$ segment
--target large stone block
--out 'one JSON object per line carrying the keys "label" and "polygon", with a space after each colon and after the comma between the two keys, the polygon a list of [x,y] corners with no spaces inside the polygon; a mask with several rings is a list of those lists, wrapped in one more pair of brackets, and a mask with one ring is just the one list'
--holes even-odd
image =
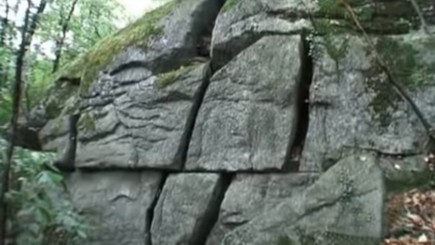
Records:
{"label": "large stone block", "polygon": [[162,176],[158,173],[148,172],[147,173],[114,171],[115,172],[95,172],[91,173],[79,172],[74,173],[68,180],[68,186],[74,204],[90,223],[92,227],[89,237],[83,243],[87,245],[127,245],[148,244],[149,230],[149,215],[160,186]]}
{"label": "large stone block", "polygon": [[301,78],[302,68],[302,58],[304,53],[302,41],[300,36],[271,36],[263,38],[244,51],[228,64],[216,73],[212,78],[199,111],[189,148],[186,165],[186,169],[224,170],[228,171],[249,170],[282,169],[288,161],[286,157],[297,133],[298,111],[298,102],[302,94],[298,92],[304,82]]}

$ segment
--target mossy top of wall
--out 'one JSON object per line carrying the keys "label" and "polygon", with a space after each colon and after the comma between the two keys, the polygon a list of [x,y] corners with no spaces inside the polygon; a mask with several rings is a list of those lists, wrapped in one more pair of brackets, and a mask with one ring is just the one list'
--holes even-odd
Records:
{"label": "mossy top of wall", "polygon": [[225,3],[221,9],[222,14],[223,13],[227,11],[233,7],[239,2],[242,0],[226,0]]}
{"label": "mossy top of wall", "polygon": [[141,48],[146,49],[149,42],[153,37],[163,32],[162,27],[157,25],[158,22],[172,10],[177,1],[178,0],[174,0],[152,11],[147,13],[139,19],[113,35],[107,37],[99,42],[85,54],[81,55],[61,69],[55,76],[54,79],[57,80],[61,78],[73,78],[80,77],[81,81],[80,90],[81,93],[86,92],[97,75],[98,71],[103,69],[113,61],[113,58],[126,48],[133,45]]}
{"label": "mossy top of wall", "polygon": [[[178,0],[173,0],[154,10],[147,13],[141,18],[114,34],[107,37],[99,42],[87,52],[79,56],[64,66],[50,78],[51,82],[47,83],[48,87],[44,89],[46,96],[40,100],[46,107],[49,119],[53,119],[63,114],[67,114],[74,110],[76,104],[74,101],[78,101],[77,90],[81,94],[87,92],[94,79],[96,78],[98,71],[103,69],[112,62],[114,57],[120,53],[123,49],[134,45],[146,49],[151,38],[159,34],[163,31],[162,27],[157,26],[157,22],[167,15],[174,7]],[[80,78],[80,87],[72,86],[69,80],[75,80]],[[66,102],[71,101],[71,103]]]}

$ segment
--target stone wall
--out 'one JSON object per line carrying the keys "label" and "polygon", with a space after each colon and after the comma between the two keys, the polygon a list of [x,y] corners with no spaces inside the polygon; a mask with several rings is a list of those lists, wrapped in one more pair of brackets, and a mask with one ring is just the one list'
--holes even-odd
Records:
{"label": "stone wall", "polygon": [[[376,62],[373,50],[340,5],[330,1],[246,0],[187,0],[172,2],[152,12],[114,37],[112,41],[100,44],[59,73],[53,86],[47,89],[49,94],[41,103],[45,125],[39,132],[42,149],[59,151],[58,167],[69,172],[68,185],[75,204],[96,227],[85,244],[207,245],[266,244],[360,244],[365,245],[378,244],[385,234],[384,206],[386,194],[413,181],[408,174],[425,170],[425,153],[420,145],[427,134],[415,114],[389,84],[385,73]],[[435,39],[419,31],[421,24],[408,1],[362,1],[349,1],[373,42],[399,82],[408,91],[429,122],[435,122]],[[426,15],[427,2],[419,1]],[[94,55],[105,55],[103,60]]]}

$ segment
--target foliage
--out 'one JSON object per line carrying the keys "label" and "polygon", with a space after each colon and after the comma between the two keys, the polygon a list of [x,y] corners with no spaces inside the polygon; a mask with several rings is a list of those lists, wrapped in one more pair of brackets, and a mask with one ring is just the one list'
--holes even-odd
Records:
{"label": "foliage", "polygon": [[[59,237],[47,237],[55,235],[65,239],[64,242],[56,244],[65,244],[66,240],[70,243],[78,242],[81,239],[85,239],[89,228],[85,221],[76,211],[72,206],[64,190],[62,189],[64,178],[60,172],[50,165],[54,158],[54,155],[50,153],[39,153],[30,151],[23,149],[17,149],[14,158],[14,162],[12,174],[16,180],[13,184],[16,188],[7,194],[7,200],[13,208],[15,216],[11,218],[9,224],[17,234],[18,243],[31,245],[48,244],[42,241],[55,239],[59,239]],[[5,153],[6,141],[0,140],[0,151]],[[55,233],[50,234],[50,231]]]}
{"label": "foliage", "polygon": [[[69,24],[69,29],[66,42],[62,48],[64,52],[59,63],[63,66],[93,46],[99,41],[116,31],[117,28],[113,20],[117,18],[116,11],[123,13],[123,10],[117,1],[113,0],[108,1],[104,0],[82,0],[78,2],[77,10],[74,13]],[[32,67],[29,77],[31,83],[29,89],[30,101],[29,105],[33,106],[37,102],[44,97],[46,90],[52,83],[53,74],[51,74],[53,58],[52,53],[56,50],[55,42],[59,37],[60,28],[59,23],[64,18],[70,7],[72,1],[54,0],[51,5],[49,10],[43,16],[37,33],[38,41],[44,42],[51,47],[44,51],[37,43],[33,53],[34,54],[28,57],[28,62]]]}
{"label": "foliage", "polygon": [[113,35],[101,41],[97,44],[88,52],[80,56],[61,69],[60,73],[56,75],[54,81],[57,78],[64,77],[73,78],[77,77],[81,78],[80,92],[82,93],[87,92],[91,83],[97,74],[97,72],[105,67],[113,59],[114,55],[120,53],[121,50],[133,44],[146,49],[149,40],[154,36],[162,32],[162,27],[157,25],[157,22],[171,10],[176,1],[171,1],[163,6],[146,14],[141,18]]}

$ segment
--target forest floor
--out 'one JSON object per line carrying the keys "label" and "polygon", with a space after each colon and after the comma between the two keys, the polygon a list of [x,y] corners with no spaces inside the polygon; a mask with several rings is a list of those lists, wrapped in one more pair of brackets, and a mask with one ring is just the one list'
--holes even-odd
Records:
{"label": "forest floor", "polygon": [[389,235],[381,245],[435,245],[435,190],[428,190],[424,191],[415,189],[402,193],[391,194],[388,198],[387,211]]}

